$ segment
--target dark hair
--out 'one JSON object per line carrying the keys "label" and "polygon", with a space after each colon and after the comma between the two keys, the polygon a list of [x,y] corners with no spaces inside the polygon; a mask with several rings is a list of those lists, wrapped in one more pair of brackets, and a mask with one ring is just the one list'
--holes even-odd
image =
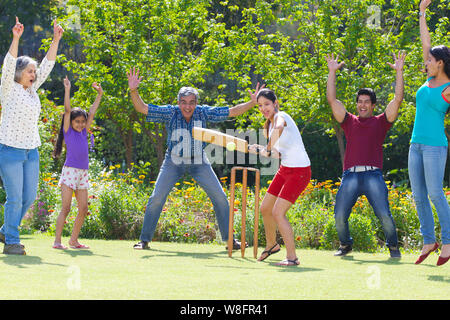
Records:
{"label": "dark hair", "polygon": [[357,92],[356,101],[357,102],[360,95],[365,95],[369,96],[372,103],[372,104],[376,104],[377,99],[376,96],[375,92],[370,88],[362,88]]}
{"label": "dark hair", "polygon": [[439,45],[439,46],[432,47],[430,50],[430,54],[437,60],[435,61],[440,61],[442,60],[444,64],[444,71],[448,78],[450,78],[450,49],[447,47],[443,45]]}
{"label": "dark hair", "polygon": [[[257,102],[260,96],[261,98],[261,96],[273,102],[274,104],[277,100],[277,97],[273,90],[267,88],[263,88],[258,92],[256,101],[257,99]],[[269,129],[270,121],[271,120],[267,119],[264,125],[264,134],[266,138],[269,136]]]}
{"label": "dark hair", "polygon": [[[62,151],[62,147],[64,138],[64,113],[62,116],[61,124],[56,144],[54,149],[53,156],[54,158],[58,158],[60,155]],[[78,108],[74,108],[71,110],[70,117],[70,122],[71,122],[75,119],[81,116],[84,116],[87,121],[88,115],[88,114],[85,110]]]}

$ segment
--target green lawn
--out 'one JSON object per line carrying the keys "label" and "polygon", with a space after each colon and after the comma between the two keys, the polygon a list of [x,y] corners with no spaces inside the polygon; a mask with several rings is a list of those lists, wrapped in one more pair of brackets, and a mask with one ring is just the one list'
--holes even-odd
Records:
{"label": "green lawn", "polygon": [[344,258],[334,257],[331,251],[297,250],[302,264],[298,267],[280,267],[273,265],[284,257],[284,250],[261,263],[252,258],[252,248],[247,249],[246,258],[240,258],[240,252],[234,252],[233,258],[229,258],[223,245],[206,245],[151,242],[151,250],[137,251],[132,249],[133,241],[82,240],[92,248],[85,251],[71,249],[64,251],[52,249],[53,238],[45,235],[26,235],[21,238],[27,250],[27,256],[9,256],[0,254],[0,299],[168,299],[172,300],[185,299],[215,300],[220,299],[268,299],[272,300],[329,299],[450,299],[450,264],[439,267],[435,266],[437,255],[433,253],[422,265],[413,265],[418,254],[405,254],[400,261],[390,260],[388,253],[371,254],[355,252]]}

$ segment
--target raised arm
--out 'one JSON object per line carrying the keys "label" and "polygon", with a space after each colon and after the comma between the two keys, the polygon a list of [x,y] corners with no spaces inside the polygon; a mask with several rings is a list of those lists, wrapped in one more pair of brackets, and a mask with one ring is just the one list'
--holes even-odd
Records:
{"label": "raised arm", "polygon": [[13,39],[9,49],[9,53],[15,58],[17,58],[18,54],[18,49],[19,41],[24,31],[24,25],[19,22],[19,18],[17,16],[16,19],[16,23],[12,30],[13,34]]}
{"label": "raised arm", "polygon": [[396,71],[396,78],[395,93],[394,98],[388,105],[385,111],[387,119],[391,123],[395,121],[398,115],[399,108],[403,100],[404,94],[404,89],[403,68],[406,56],[406,54],[402,52],[403,53],[398,53],[397,57],[393,53],[394,60],[394,64],[388,63],[389,66]]}
{"label": "raised arm", "polygon": [[70,126],[71,104],[70,106],[70,95],[71,83],[68,78],[67,75],[64,80],[65,95],[64,96],[64,132],[67,132]]}
{"label": "raised arm", "polygon": [[429,55],[429,51],[431,47],[431,43],[430,34],[427,25],[425,14],[426,9],[430,5],[431,1],[432,0],[423,0],[420,2],[419,9],[420,9],[419,16],[420,36],[422,44],[423,56],[424,62],[428,61]]}
{"label": "raised arm", "polygon": [[13,87],[16,67],[16,60],[18,53],[18,48],[19,42],[24,30],[24,26],[20,23],[18,17],[16,17],[16,23],[12,29],[13,39],[9,49],[8,53],[5,57],[3,63],[1,79],[1,88],[0,99],[5,99]]}
{"label": "raised arm", "polygon": [[128,71],[127,74],[128,82],[130,93],[131,99],[134,107],[136,111],[142,113],[146,115],[148,114],[148,105],[144,103],[144,102],[140,96],[138,90],[139,85],[143,78],[139,76],[139,69],[136,70],[134,67]]}
{"label": "raised arm", "polygon": [[92,85],[93,88],[97,91],[97,95],[96,98],[89,111],[89,113],[86,126],[86,130],[90,130],[89,129],[94,119],[96,113],[101,101],[103,93],[103,89],[102,89],[101,85],[94,82]]}
{"label": "raised arm", "polygon": [[53,39],[50,47],[46,55],[47,60],[51,61],[55,61],[56,60],[57,52],[59,45],[59,43],[61,39],[64,32],[64,30],[59,24],[58,25],[56,20],[54,20],[53,23]]}
{"label": "raised arm", "polygon": [[237,105],[229,109],[229,117],[235,117],[240,115],[246,112],[252,108],[256,105],[257,105],[257,95],[260,90],[264,88],[265,84],[260,87],[260,85],[258,81],[255,91],[253,92],[249,90],[250,100],[250,101],[240,104]]}
{"label": "raised arm", "polygon": [[340,123],[344,121],[346,113],[347,112],[345,107],[336,97],[336,74],[337,70],[343,66],[344,62],[338,63],[338,55],[335,59],[333,53],[331,56],[327,55],[326,58],[328,66],[329,71],[327,83],[327,100],[330,105],[331,106],[334,118]]}
{"label": "raised arm", "polygon": [[53,25],[53,40],[45,58],[44,58],[39,66],[38,70],[36,72],[36,78],[32,85],[34,90],[37,90],[46,80],[50,74],[55,64],[59,43],[62,37],[64,31],[62,27],[56,23],[56,20],[54,20]]}

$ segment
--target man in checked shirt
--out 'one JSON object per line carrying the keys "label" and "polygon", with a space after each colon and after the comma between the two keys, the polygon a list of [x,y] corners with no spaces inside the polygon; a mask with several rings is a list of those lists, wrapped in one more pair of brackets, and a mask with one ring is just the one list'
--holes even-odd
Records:
{"label": "man in checked shirt", "polygon": [[[161,212],[168,196],[174,185],[187,171],[205,191],[211,200],[215,211],[223,242],[228,240],[229,205],[226,196],[218,179],[214,172],[208,159],[203,151],[205,144],[192,139],[192,130],[193,126],[206,127],[207,122],[219,122],[224,121],[231,117],[239,116],[257,105],[256,98],[258,91],[264,87],[257,85],[255,92],[250,92],[250,101],[235,106],[231,108],[225,107],[214,107],[198,105],[198,93],[196,89],[189,87],[184,87],[179,90],[178,97],[178,105],[174,106],[170,105],[160,106],[144,103],[138,92],[138,87],[143,78],[139,76],[139,71],[134,68],[127,72],[128,81],[132,103],[137,111],[146,115],[146,121],[165,123],[167,132],[167,148],[164,160],[159,172],[153,192],[149,199],[146,209],[139,243],[134,245],[134,249],[149,249],[148,244],[151,240],[155,231]],[[234,239],[233,244],[233,249],[240,249],[241,244]]]}

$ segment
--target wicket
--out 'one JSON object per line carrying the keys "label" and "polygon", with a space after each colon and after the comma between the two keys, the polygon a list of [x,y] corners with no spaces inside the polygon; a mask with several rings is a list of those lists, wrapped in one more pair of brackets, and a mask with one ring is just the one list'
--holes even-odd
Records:
{"label": "wicket", "polygon": [[229,223],[228,254],[230,258],[232,256],[233,242],[234,210],[235,196],[236,170],[242,170],[242,187],[241,216],[242,220],[241,227],[241,256],[244,257],[246,244],[245,238],[246,234],[245,230],[246,228],[246,216],[247,194],[247,174],[248,170],[255,172],[255,196],[254,219],[254,241],[253,248],[254,258],[257,258],[258,244],[259,209],[260,178],[260,173],[259,169],[248,167],[233,167],[231,171],[230,186],[230,198],[229,202],[230,206],[229,219]]}

